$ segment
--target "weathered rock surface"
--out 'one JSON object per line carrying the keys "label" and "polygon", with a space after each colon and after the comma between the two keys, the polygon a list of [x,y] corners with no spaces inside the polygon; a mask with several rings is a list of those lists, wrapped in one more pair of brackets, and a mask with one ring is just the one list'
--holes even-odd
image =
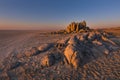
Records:
{"label": "weathered rock surface", "polygon": [[43,44],[39,46],[38,49],[40,52],[41,52],[48,50],[51,46],[52,48],[52,44]]}
{"label": "weathered rock surface", "polygon": [[45,56],[44,56],[41,61],[41,65],[44,67],[48,67],[53,65],[55,62],[55,58],[53,54],[49,54]]}
{"label": "weathered rock surface", "polygon": [[64,54],[68,62],[68,64],[72,64],[72,66],[74,66],[76,68],[79,66],[81,57],[82,57],[82,55],[78,48],[77,47],[77,46],[71,44],[67,46],[64,52]]}
{"label": "weathered rock surface", "polygon": [[80,64],[88,62],[88,61],[101,56],[102,55],[107,55],[109,54],[111,50],[108,46],[110,45],[115,47],[116,44],[112,41],[110,40],[101,33],[99,32],[94,31],[80,35],[73,35],[69,40],[67,44],[69,45],[65,48],[64,54],[68,62],[68,64],[72,64],[75,68],[79,67]]}
{"label": "weathered rock surface", "polygon": [[72,22],[72,23],[68,25],[66,29],[67,33],[76,32],[83,32],[80,30],[89,31],[90,30],[87,26],[85,21],[78,23]]}

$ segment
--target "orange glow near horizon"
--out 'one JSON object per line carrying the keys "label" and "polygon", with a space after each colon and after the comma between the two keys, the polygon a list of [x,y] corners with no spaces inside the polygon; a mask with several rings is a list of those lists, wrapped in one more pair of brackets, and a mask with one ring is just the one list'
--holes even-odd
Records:
{"label": "orange glow near horizon", "polygon": [[[56,24],[45,23],[47,24],[43,23],[31,23],[23,22],[19,22],[15,21],[17,22],[11,21],[0,20],[0,30],[54,30],[58,29],[56,30],[62,29],[66,28],[64,27],[66,26],[70,23],[66,24],[57,24],[55,23]],[[93,22],[87,22],[88,26],[91,28],[97,28],[112,27],[120,27],[120,22],[119,24],[120,21],[119,20],[117,21],[111,21],[113,22],[109,21],[107,21],[95,22],[97,23]]]}

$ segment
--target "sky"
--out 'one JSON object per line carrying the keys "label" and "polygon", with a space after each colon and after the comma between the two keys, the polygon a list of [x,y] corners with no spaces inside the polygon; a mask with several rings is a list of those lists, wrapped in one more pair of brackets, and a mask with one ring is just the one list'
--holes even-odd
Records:
{"label": "sky", "polygon": [[90,27],[107,27],[120,26],[120,0],[0,0],[0,29],[29,29],[36,30],[41,29],[39,30],[48,29],[61,29],[66,27],[70,22],[74,21],[79,22],[83,20],[85,20]]}

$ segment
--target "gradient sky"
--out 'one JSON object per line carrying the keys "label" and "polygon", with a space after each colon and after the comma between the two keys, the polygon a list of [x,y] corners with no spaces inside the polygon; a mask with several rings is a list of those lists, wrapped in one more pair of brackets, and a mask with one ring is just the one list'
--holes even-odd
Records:
{"label": "gradient sky", "polygon": [[76,21],[78,22],[84,20],[88,23],[88,26],[93,27],[105,27],[120,26],[120,0],[0,0],[0,29],[51,29],[49,28],[54,29],[63,28],[69,23],[72,21]]}

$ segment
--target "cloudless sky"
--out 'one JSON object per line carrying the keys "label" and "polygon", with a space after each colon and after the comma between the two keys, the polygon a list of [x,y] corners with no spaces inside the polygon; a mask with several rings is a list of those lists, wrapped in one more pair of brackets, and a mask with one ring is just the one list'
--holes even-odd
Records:
{"label": "cloudless sky", "polygon": [[[119,26],[120,24],[120,0],[0,0],[0,29],[35,29],[54,28],[62,28],[72,21],[76,21],[78,22],[84,20],[86,20],[88,24],[88,26],[92,27],[96,27],[113,26]],[[21,26],[25,25],[24,26],[24,27]],[[7,26],[2,26],[5,25]]]}

